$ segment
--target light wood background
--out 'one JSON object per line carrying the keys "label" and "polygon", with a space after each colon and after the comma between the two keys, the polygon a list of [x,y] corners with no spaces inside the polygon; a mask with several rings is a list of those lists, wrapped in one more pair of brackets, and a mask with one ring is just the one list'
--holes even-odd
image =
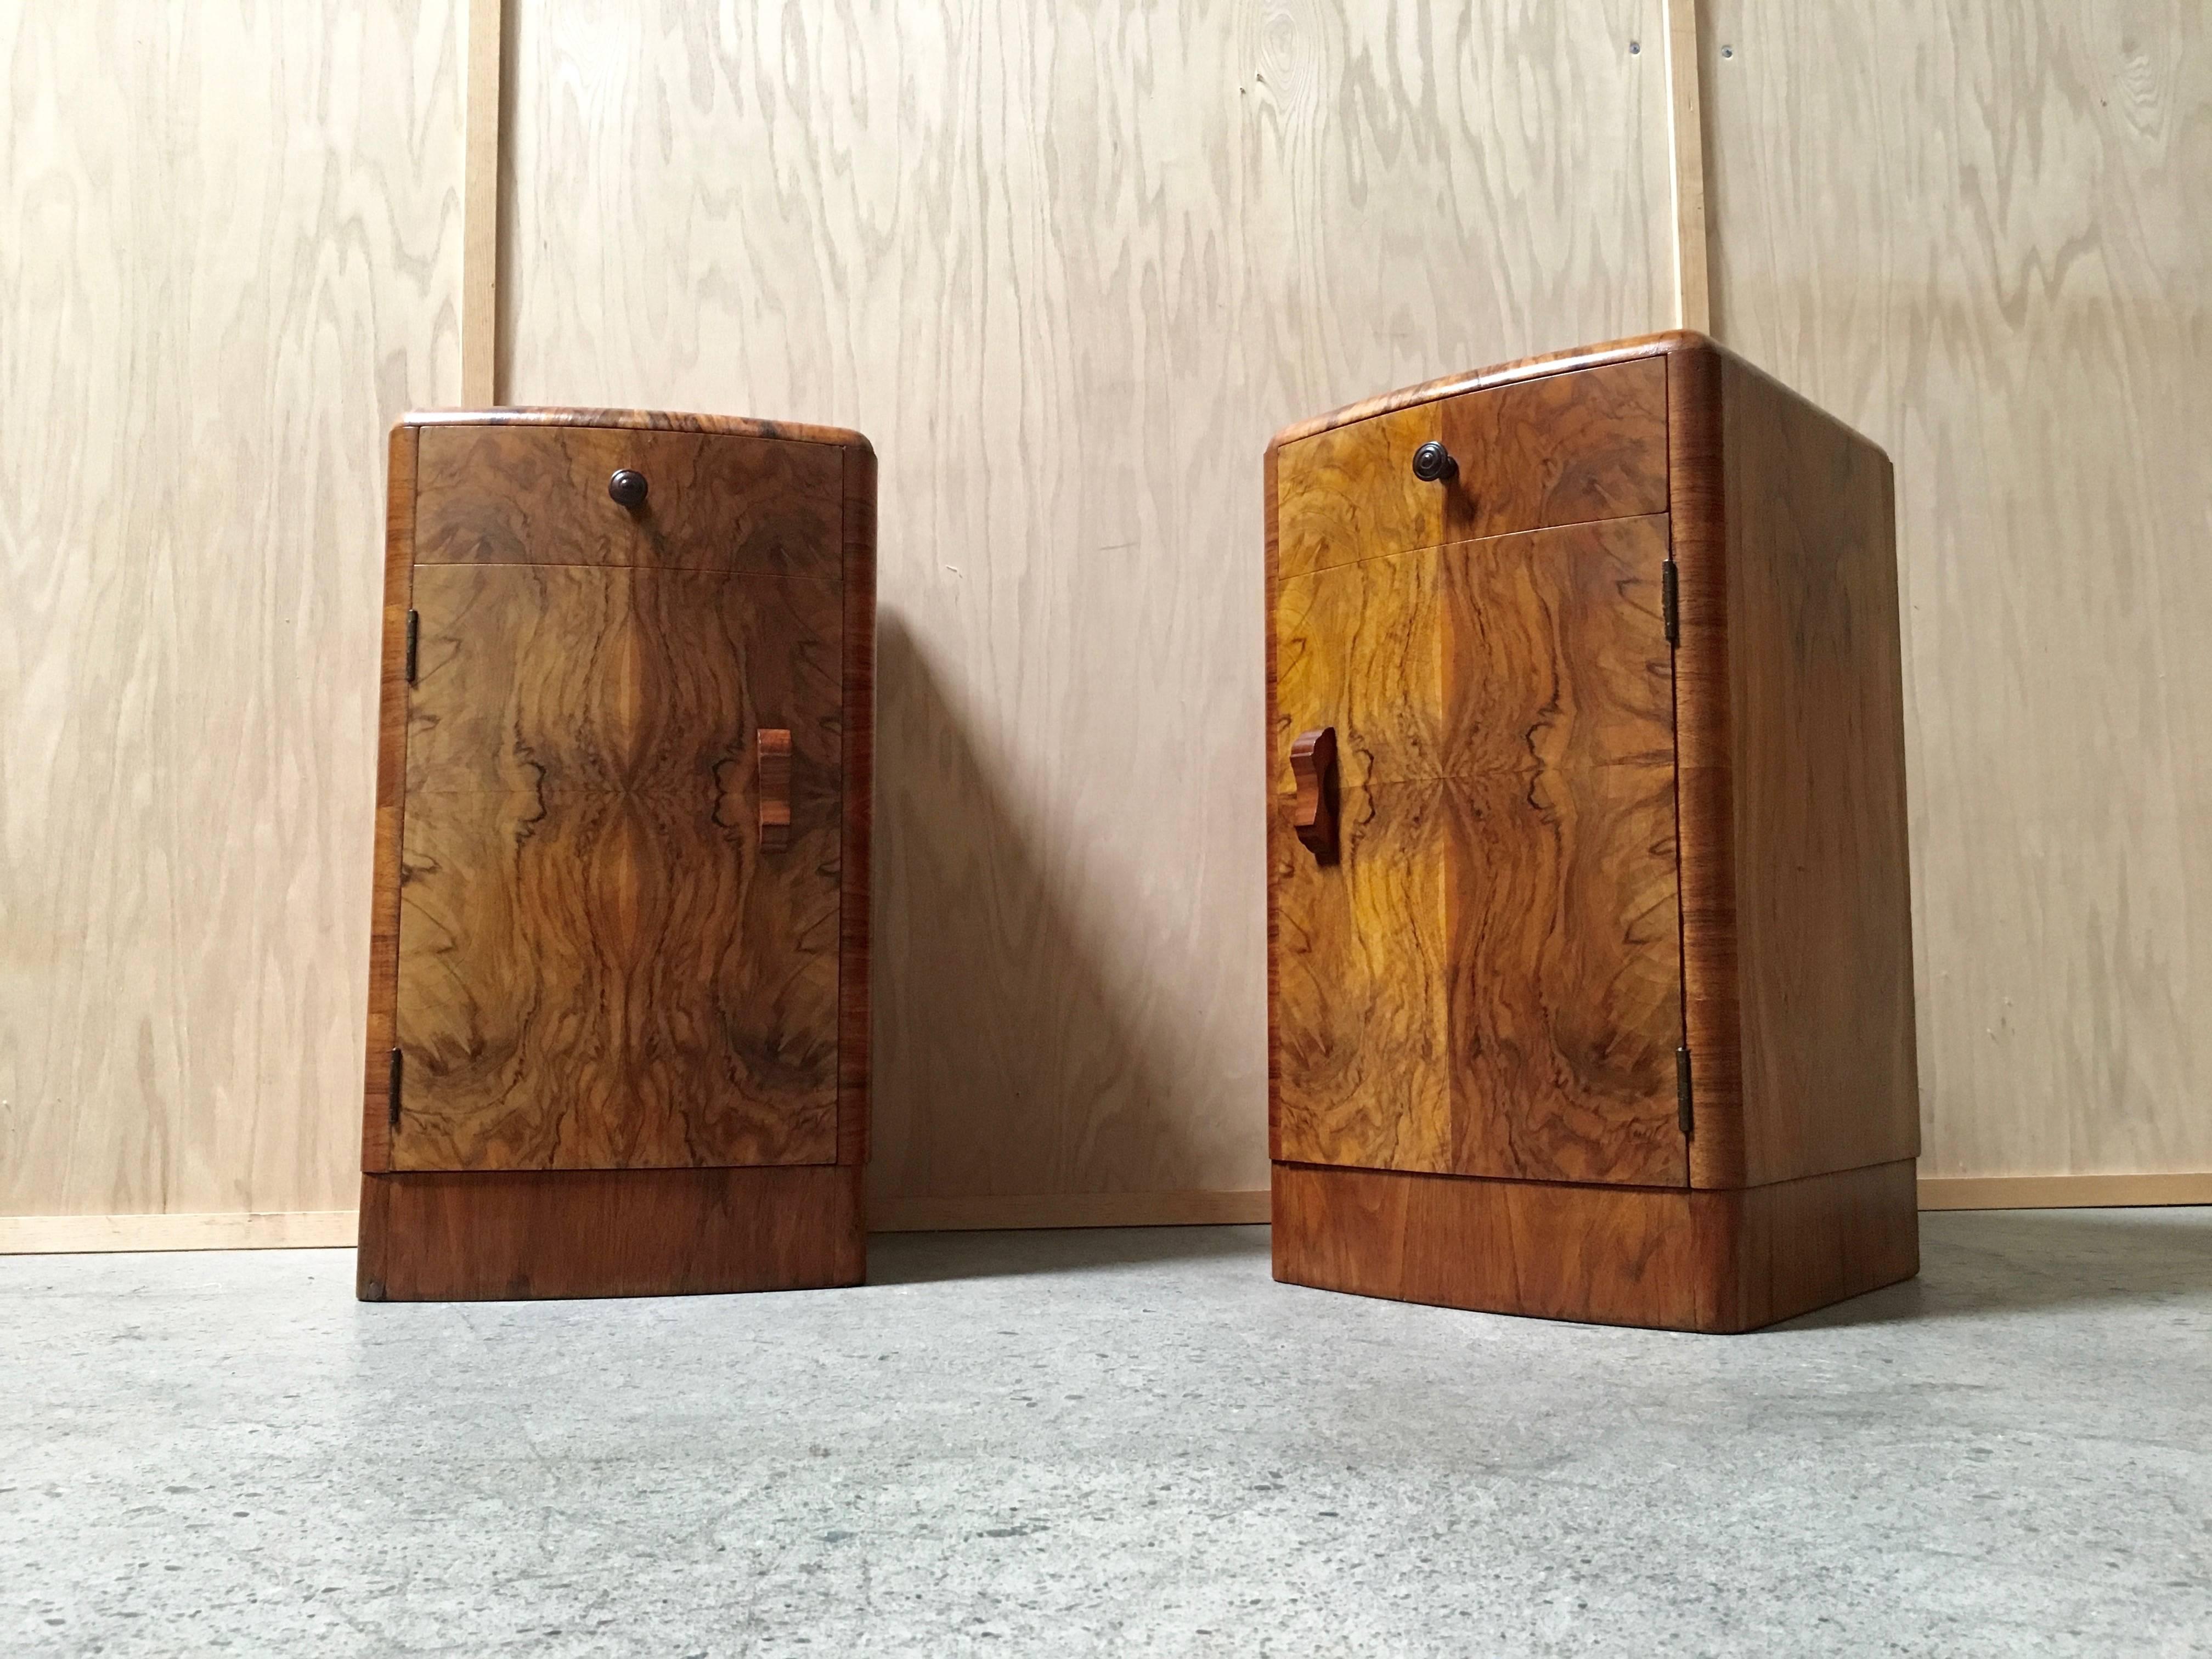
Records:
{"label": "light wood background", "polygon": [[[1264,1182],[1257,453],[1277,423],[1436,373],[1667,325],[1676,294],[1661,1],[917,1],[710,8],[506,0],[507,63],[477,59],[478,103],[507,106],[500,247],[506,400],[636,403],[854,423],[884,455],[877,1219],[894,1225],[1242,1219]],[[500,21],[498,3],[163,8],[104,0],[0,18],[9,101],[0,131],[0,1248],[343,1241],[355,1192],[383,428],[401,410],[460,398],[465,12]],[[2191,0],[1972,9],[1674,0],[1677,40],[1698,32],[1715,303],[1722,337],[1876,436],[1897,458],[1905,571],[1928,1202],[2212,1199],[2212,419],[2204,198],[2212,198],[2212,54]]]}
{"label": "light wood background", "polygon": [[876,1121],[870,1200],[876,1226],[1034,1217],[1040,1195],[1176,1194],[1193,1219],[1266,1188],[1260,453],[1277,425],[1436,370],[1662,326],[1670,301],[1665,78],[1651,3],[1433,7],[1407,0],[1295,4],[972,0],[635,9],[592,0],[512,0],[507,262],[501,273],[509,401],[690,406],[850,425],[868,434],[883,456]]}
{"label": "light wood background", "polygon": [[401,410],[456,396],[461,82],[456,13],[439,3],[156,5],[102,1],[0,10],[0,1217],[172,1214],[176,1238],[322,1237],[328,1225],[270,1224],[267,1215],[349,1211],[355,1202],[367,930],[385,427]]}
{"label": "light wood background", "polygon": [[1925,1176],[2212,1171],[2212,13],[2198,0],[2048,0],[1967,7],[1844,0],[1787,5],[1711,0],[1704,27],[1718,331],[1725,341],[1875,438],[1894,458],[1899,509]]}

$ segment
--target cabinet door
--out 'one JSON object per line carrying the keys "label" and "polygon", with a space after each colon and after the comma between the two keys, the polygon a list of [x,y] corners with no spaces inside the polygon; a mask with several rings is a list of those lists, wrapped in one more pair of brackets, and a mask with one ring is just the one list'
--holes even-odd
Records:
{"label": "cabinet door", "polygon": [[[1277,1155],[1289,1161],[1525,1178],[1680,1185],[1687,1173],[1677,1116],[1674,1056],[1681,1029],[1672,664],[1662,608],[1667,520],[1661,516],[1592,523],[1371,559],[1282,580],[1275,607],[1278,710],[1270,883],[1274,913]],[[1298,732],[1327,726],[1338,732],[1339,860],[1322,865],[1293,835],[1291,744]]]}
{"label": "cabinet door", "polygon": [[[404,1071],[392,1164],[399,1170],[524,1170],[823,1163],[836,1159],[839,892],[840,586],[812,575],[480,559],[414,568],[417,678],[410,696],[397,1018]],[[787,832],[763,836],[763,732],[789,733]]]}

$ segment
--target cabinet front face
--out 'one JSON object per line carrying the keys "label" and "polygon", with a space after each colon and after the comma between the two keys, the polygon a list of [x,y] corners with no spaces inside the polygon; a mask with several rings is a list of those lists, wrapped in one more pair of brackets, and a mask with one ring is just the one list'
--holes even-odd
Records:
{"label": "cabinet front face", "polygon": [[[1687,1178],[1674,1079],[1681,1011],[1675,842],[1673,669],[1662,608],[1668,520],[1658,515],[1615,519],[1370,557],[1279,578],[1273,596],[1277,687],[1270,886],[1274,911],[1277,1155],[1288,1161],[1454,1174],[1675,1185]],[[1336,732],[1339,832],[1336,861],[1322,862],[1294,834],[1293,741],[1325,727]]]}
{"label": "cabinet front face", "polygon": [[[428,428],[424,490],[434,434],[475,466],[440,474],[435,511],[481,533],[416,540],[415,678],[409,693],[397,995],[403,1082],[391,1166],[402,1170],[550,1170],[828,1163],[836,1157],[841,682],[837,518],[782,511],[769,543],[712,486],[744,471],[758,439],[607,430]],[[624,464],[646,472],[652,491],[640,529],[607,499],[607,470]],[[690,471],[647,470],[680,437]]]}

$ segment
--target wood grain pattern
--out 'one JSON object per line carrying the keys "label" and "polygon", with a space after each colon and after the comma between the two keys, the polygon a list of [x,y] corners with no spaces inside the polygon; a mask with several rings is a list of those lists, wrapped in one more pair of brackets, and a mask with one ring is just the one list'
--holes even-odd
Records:
{"label": "wood grain pattern", "polygon": [[791,731],[795,798],[812,818],[835,817],[841,748],[841,604],[837,590],[812,580],[655,569],[605,569],[552,565],[417,566],[412,580],[418,618],[417,679],[408,696],[407,787],[410,793],[592,789],[678,793],[725,801],[724,817],[757,817],[757,732],[764,726]]}
{"label": "wood grain pattern", "polygon": [[[1603,366],[1516,379],[1328,428],[1287,443],[1278,438],[1279,558],[1286,580],[1388,554],[1456,541],[1591,520],[1664,512],[1667,500],[1665,369],[1657,357],[1638,357]],[[1412,456],[1423,443],[1439,437],[1457,464],[1455,477],[1437,483],[1422,483],[1411,471]]]}
{"label": "wood grain pattern", "polygon": [[1918,1233],[1914,1160],[1908,1158],[1725,1192],[1692,1191],[1691,1226],[1700,1260],[1698,1323],[1705,1331],[1747,1331],[1912,1277],[1919,1272]]}
{"label": "wood grain pattern", "polygon": [[877,459],[872,448],[858,436],[844,451],[842,471],[841,850],[840,859],[837,1163],[857,1165],[868,1161],[872,1112],[873,1021],[872,929],[875,772],[877,615]]}
{"label": "wood grain pattern", "polygon": [[1896,461],[1924,1172],[1936,1177],[2212,1170],[2212,983],[2204,943],[2212,901],[2212,563],[2203,556],[2212,471],[2212,289],[2202,204],[2212,193],[2212,16],[2185,0],[2044,0],[1982,12],[1881,3],[1771,8],[1713,0],[1709,31],[1736,46],[1729,60],[1708,59],[1719,325],[1732,344],[1881,444]]}
{"label": "wood grain pattern", "polygon": [[[1275,581],[1273,703],[1279,731],[1342,721],[1346,782],[1340,805],[1340,868],[1318,864],[1279,829],[1270,866],[1272,1142],[1279,1156],[1317,1163],[1549,1178],[1672,1183],[1686,1178],[1674,1098],[1674,1053],[1682,1036],[1674,866],[1673,685],[1659,588],[1668,545],[1664,517],[1595,524],[1366,562]],[[1278,795],[1275,814],[1290,829],[1297,798]]]}
{"label": "wood grain pattern", "polygon": [[362,1301],[459,1300],[669,1295],[819,1288],[860,1284],[866,1275],[859,1169],[827,1164],[784,1168],[364,1175],[362,1179],[362,1226],[356,1287]]}
{"label": "wood grain pattern", "polygon": [[39,1215],[331,1212],[351,1206],[357,1177],[378,743],[376,699],[386,434],[401,410],[457,396],[461,84],[459,17],[447,0],[176,9],[88,3],[9,8],[0,23],[0,565],[9,601],[0,625],[0,1213]]}
{"label": "wood grain pattern", "polygon": [[1670,775],[1666,769],[1613,766],[1571,774],[1509,774],[1345,792],[1340,866],[1321,866],[1282,829],[1270,867],[1279,953],[1277,1140],[1285,1158],[1308,1162],[1555,1179],[1671,1183],[1686,1180],[1685,1151],[1675,1118],[1674,1054],[1681,1030]]}
{"label": "wood grain pattern", "polygon": [[[841,605],[836,590],[808,580],[544,565],[417,566],[420,670],[410,707],[399,972],[399,1041],[408,1071],[392,1163],[400,1169],[617,1168],[672,1164],[827,1162],[836,1155]],[[761,844],[757,730],[770,720],[793,731],[793,829],[784,851]]]}
{"label": "wood grain pattern", "polygon": [[1671,538],[1678,574],[1678,643],[1674,657],[1680,884],[1686,1042],[1693,1060],[1696,1124],[1690,1147],[1691,1183],[1700,1188],[1740,1188],[1746,1181],[1736,892],[1733,716],[1722,412],[1723,353],[1711,342],[1692,341],[1668,358]]}
{"label": "wood grain pattern", "polygon": [[1492,1180],[1277,1164],[1273,1223],[1274,1277],[1280,1281],[1364,1295],[1486,1311],[1687,1330],[1698,1328],[1698,1258],[1686,1191]]}
{"label": "wood grain pattern", "polygon": [[1717,1333],[1748,1331],[1914,1275],[1919,1261],[1910,1160],[1746,1190],[1709,1192],[1484,1180],[1277,1164],[1273,1231],[1276,1279],[1321,1288],[1485,1311]]}
{"label": "wood grain pattern", "polygon": [[1409,465],[1415,450],[1440,434],[1437,407],[1424,404],[1315,434],[1280,448],[1278,454],[1278,555],[1283,576],[1291,577],[1401,550],[1427,548],[1444,541],[1445,485],[1417,480]]}
{"label": "wood grain pattern", "polygon": [[1371,392],[1325,413],[1304,416],[1277,430],[1270,445],[1278,449],[1317,434],[1374,417],[1493,386],[1666,355],[1694,343],[1698,337],[1681,330],[1666,330],[1595,344],[1586,344],[1499,362],[1481,368],[1457,370],[1385,392]]}
{"label": "wood grain pattern", "polygon": [[2030,1208],[2212,1205],[2212,1171],[2122,1176],[2087,1175],[2013,1177],[1922,1177],[1917,1183],[1919,1207],[1923,1211]]}
{"label": "wood grain pattern", "polygon": [[1627,53],[1638,12],[1623,0],[1476,10],[1447,25],[1416,0],[1257,10],[1240,4],[795,3],[672,12],[647,28],[602,0],[555,0],[520,9],[514,30],[508,395],[528,398],[769,410],[866,429],[883,455],[883,732],[877,901],[879,1066],[872,1192],[891,1198],[1249,1191],[1262,1185],[1261,745],[1255,459],[1273,426],[1383,385],[1661,322],[1668,304],[1663,83],[1656,50]]}
{"label": "wood grain pattern", "polygon": [[1275,800],[1269,877],[1276,996],[1272,1060],[1274,1139],[1284,1158],[1425,1170],[1451,1169],[1455,1146],[1449,897],[1454,828],[1443,782],[1343,789],[1339,805],[1340,863],[1321,866],[1294,836],[1288,802]]}
{"label": "wood grain pattern", "polygon": [[1457,476],[1444,486],[1446,537],[1454,540],[1665,511],[1668,495],[1664,362],[1645,357],[1571,373],[1537,376],[1446,398],[1437,406],[1442,441],[1459,463]]}
{"label": "wood grain pattern", "polygon": [[1380,558],[1279,581],[1272,614],[1276,646],[1274,788],[1292,787],[1287,750],[1292,732],[1328,726],[1337,730],[1342,780],[1352,786],[1613,763],[1672,764],[1674,699],[1669,647],[1665,637],[1661,574],[1668,555],[1668,520],[1658,516],[1587,525]]}
{"label": "wood grain pattern", "polygon": [[[423,564],[456,563],[654,566],[726,572],[769,572],[835,580],[842,558],[842,449],[823,443],[645,428],[507,424],[425,424],[422,432],[416,556]],[[623,466],[645,474],[650,492],[642,507],[628,510],[609,499],[608,478]]]}
{"label": "wood grain pattern", "polygon": [[390,1168],[391,1051],[398,1047],[396,1010],[399,930],[399,876],[405,790],[408,690],[405,678],[409,615],[411,607],[414,505],[416,449],[416,428],[403,422],[392,428],[388,445],[385,556],[365,1052],[362,1165],[365,1171]]}
{"label": "wood grain pattern", "polygon": [[317,1212],[148,1213],[114,1215],[0,1217],[0,1255],[222,1249],[352,1248],[358,1234],[358,1212],[349,1209]]}
{"label": "wood grain pattern", "polygon": [[1903,696],[1891,464],[1877,447],[1733,357],[1723,368],[1723,507],[1729,545],[1735,825],[1735,848],[1746,1182],[1755,1186],[1809,1174],[1912,1158],[1919,1144]]}

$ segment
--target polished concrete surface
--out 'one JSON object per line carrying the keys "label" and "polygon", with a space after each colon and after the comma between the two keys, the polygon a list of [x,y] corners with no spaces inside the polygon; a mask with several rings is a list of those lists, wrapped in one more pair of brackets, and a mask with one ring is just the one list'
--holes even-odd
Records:
{"label": "polished concrete surface", "polygon": [[1458,1314],[1273,1285],[1261,1228],[878,1237],[864,1291],[652,1302],[359,1306],[349,1252],[0,1259],[0,1653],[46,1654],[810,1654],[2212,1653],[2212,1210],[1928,1215],[1922,1279],[1750,1337],[1662,1334]]}

